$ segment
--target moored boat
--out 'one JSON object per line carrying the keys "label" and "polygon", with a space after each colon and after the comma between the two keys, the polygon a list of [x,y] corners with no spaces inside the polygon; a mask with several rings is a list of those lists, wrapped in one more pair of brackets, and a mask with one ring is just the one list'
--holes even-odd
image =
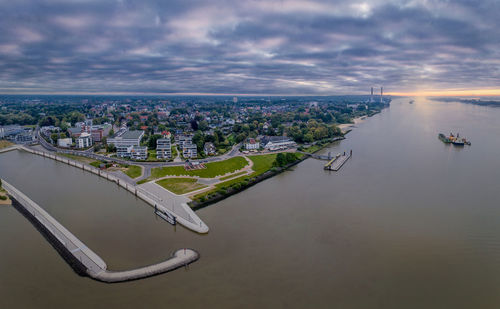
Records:
{"label": "moored boat", "polygon": [[441,141],[445,143],[451,143],[454,145],[458,146],[471,145],[471,142],[466,139],[467,138],[460,137],[459,132],[455,137],[451,132],[449,136],[445,136],[444,134],[440,133],[438,136]]}

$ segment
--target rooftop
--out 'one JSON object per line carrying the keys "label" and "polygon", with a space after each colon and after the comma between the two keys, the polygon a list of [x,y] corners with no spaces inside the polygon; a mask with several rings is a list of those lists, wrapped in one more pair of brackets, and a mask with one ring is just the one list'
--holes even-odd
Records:
{"label": "rooftop", "polygon": [[121,136],[122,139],[137,139],[141,138],[144,133],[144,131],[140,130],[135,130],[133,131],[128,131],[126,132],[122,135]]}

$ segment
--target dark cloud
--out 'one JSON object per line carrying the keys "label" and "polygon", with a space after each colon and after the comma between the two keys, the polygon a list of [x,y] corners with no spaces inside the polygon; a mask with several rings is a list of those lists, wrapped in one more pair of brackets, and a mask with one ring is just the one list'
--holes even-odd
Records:
{"label": "dark cloud", "polygon": [[498,1],[366,1],[330,1],[292,0],[270,1],[259,0],[239,1],[212,0],[200,1],[79,1],[75,0],[15,1],[0,0],[0,92],[156,92],[320,94],[361,93],[373,85],[382,85],[392,91],[409,91],[417,89],[485,88],[497,86],[500,76],[500,39],[498,14],[500,7]]}

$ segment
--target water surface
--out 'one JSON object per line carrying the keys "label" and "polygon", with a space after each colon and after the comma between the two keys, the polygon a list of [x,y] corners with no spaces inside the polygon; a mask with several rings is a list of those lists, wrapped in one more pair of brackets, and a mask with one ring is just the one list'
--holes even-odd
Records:
{"label": "water surface", "polygon": [[[0,308],[52,308],[56,307],[93,308],[163,308],[167,307],[194,308],[271,308],[498,308],[500,281],[500,109],[456,103],[442,103],[417,99],[414,104],[408,104],[409,99],[395,99],[390,108],[358,125],[345,140],[331,146],[325,153],[353,149],[353,156],[339,172],[322,171],[323,161],[308,159],[291,170],[265,181],[239,194],[197,212],[211,229],[209,235],[201,236],[180,227],[173,227],[153,216],[151,208],[115,184],[67,165],[21,152],[13,152],[0,155],[0,175],[30,196],[104,259],[111,269],[124,269],[161,261],[179,247],[193,247],[201,253],[201,259],[188,268],[144,280],[110,285],[77,276],[35,229],[16,210],[0,206]],[[440,143],[437,133],[458,132],[472,140],[472,146],[460,148]]]}

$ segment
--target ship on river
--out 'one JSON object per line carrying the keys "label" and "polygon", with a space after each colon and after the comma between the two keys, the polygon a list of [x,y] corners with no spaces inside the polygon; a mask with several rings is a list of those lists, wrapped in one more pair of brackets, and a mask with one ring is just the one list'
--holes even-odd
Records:
{"label": "ship on river", "polygon": [[451,143],[458,146],[471,145],[470,141],[463,137],[460,137],[459,133],[457,133],[455,137],[451,132],[449,136],[445,136],[444,134],[440,133],[438,136],[438,137],[442,142],[447,143]]}

